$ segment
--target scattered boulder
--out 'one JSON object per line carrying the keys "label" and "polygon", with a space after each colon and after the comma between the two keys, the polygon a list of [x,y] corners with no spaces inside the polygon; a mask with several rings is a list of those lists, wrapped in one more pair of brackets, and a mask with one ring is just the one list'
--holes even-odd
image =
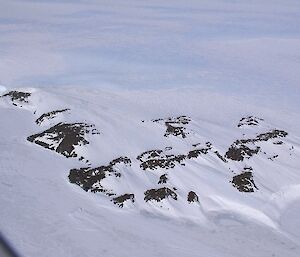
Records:
{"label": "scattered boulder", "polygon": [[94,127],[95,126],[83,123],[58,123],[58,124],[42,132],[28,137],[27,140],[31,142],[39,145],[47,149],[55,151],[63,155],[68,158],[73,157],[77,157],[77,154],[75,150],[76,146],[89,144],[84,135],[91,133],[92,134],[100,134]]}
{"label": "scattered boulder", "polygon": [[215,152],[214,150],[214,152],[218,158],[224,162],[225,163],[227,163],[228,162],[226,158],[219,153],[220,152],[216,150]]}
{"label": "scattered boulder", "polygon": [[195,143],[197,144],[192,144],[193,147],[196,147],[202,144],[200,143]]}
{"label": "scattered boulder", "polygon": [[144,194],[145,195],[144,199],[146,202],[154,200],[158,202],[159,202],[164,199],[169,197],[175,200],[177,200],[177,194],[172,190],[166,187],[162,187],[164,188],[154,189],[147,190]]}
{"label": "scattered boulder", "polygon": [[124,207],[124,202],[130,200],[133,204],[135,200],[134,194],[123,194],[123,195],[116,197],[112,199],[113,203],[117,205],[121,208]]}
{"label": "scattered boulder", "polygon": [[84,191],[98,192],[102,192],[109,196],[114,195],[113,191],[103,187],[101,183],[103,179],[110,176],[121,177],[121,173],[115,168],[115,165],[122,163],[126,165],[131,165],[131,160],[127,157],[121,157],[111,161],[107,166],[101,166],[96,168],[92,168],[88,167],[76,169],[71,169],[68,177],[70,182],[75,184],[81,187]]}
{"label": "scattered boulder", "polygon": [[199,200],[198,196],[194,191],[190,191],[188,194],[187,201],[190,203],[195,202],[199,202]]}
{"label": "scattered boulder", "polygon": [[168,177],[167,179],[167,174],[164,174],[160,176],[158,184],[163,184],[167,183]]}
{"label": "scattered boulder", "polygon": [[237,126],[239,127],[248,126],[255,126],[259,125],[260,121],[263,121],[263,119],[252,116],[247,116],[249,117],[243,117],[239,122]]}
{"label": "scattered boulder", "polygon": [[273,161],[274,159],[278,158],[279,155],[277,154],[275,155],[274,155],[270,157],[268,157],[268,159]]}
{"label": "scattered boulder", "polygon": [[[205,147],[200,148],[189,151],[189,154],[188,152],[187,157],[188,159],[197,158],[201,155],[203,154],[207,154],[212,150],[215,155],[221,160],[226,163],[228,162],[226,158],[222,155],[221,155],[219,151],[215,150],[213,150],[212,145],[210,142],[206,142],[205,145]],[[194,147],[198,147],[202,144],[200,143],[199,143],[191,145]]]}
{"label": "scattered boulder", "polygon": [[253,171],[253,168],[250,166],[246,166],[242,169],[245,171]]}
{"label": "scattered boulder", "polygon": [[252,173],[251,171],[246,171],[241,174],[234,176],[231,182],[233,186],[237,188],[240,192],[254,192],[254,189],[258,190],[258,189],[255,184]]}
{"label": "scattered boulder", "polygon": [[62,109],[60,110],[53,111],[46,113],[42,114],[36,121],[36,124],[41,125],[46,119],[49,120],[54,118],[58,115],[57,114],[65,112],[70,111],[70,109]]}

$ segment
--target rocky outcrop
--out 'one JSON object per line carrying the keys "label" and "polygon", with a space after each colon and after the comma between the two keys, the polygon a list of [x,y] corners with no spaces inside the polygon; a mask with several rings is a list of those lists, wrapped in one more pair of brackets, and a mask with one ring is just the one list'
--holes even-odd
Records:
{"label": "rocky outcrop", "polygon": [[246,171],[241,174],[234,176],[231,182],[233,186],[239,190],[241,192],[245,192],[250,193],[248,192],[253,192],[258,189],[255,184],[252,173],[251,171]]}
{"label": "rocky outcrop", "polygon": [[161,168],[165,169],[174,168],[176,164],[178,164],[182,163],[185,158],[186,158],[185,155],[180,155],[166,154],[161,150],[151,150],[143,153],[136,158],[141,162],[140,167],[144,170],[150,169],[151,170]]}
{"label": "rocky outcrop", "polygon": [[59,110],[53,111],[46,113],[42,114],[36,121],[36,124],[40,125],[46,120],[50,120],[54,118],[59,114],[65,112],[70,111],[70,109],[63,109]]}
{"label": "rocky outcrop", "polygon": [[115,194],[112,189],[105,188],[102,184],[102,180],[110,176],[121,177],[121,173],[114,167],[118,164],[123,164],[127,166],[131,166],[131,160],[126,157],[120,157],[113,160],[106,166],[101,166],[96,168],[92,168],[88,167],[70,170],[69,176],[69,181],[81,187],[84,191],[98,192],[102,192],[110,196]]}
{"label": "rocky outcrop", "polygon": [[253,116],[249,116],[247,117],[243,117],[239,122],[237,126],[240,127],[258,126],[259,125],[261,121],[265,121],[263,119]]}
{"label": "rocky outcrop", "polygon": [[73,157],[77,157],[78,155],[75,148],[77,146],[89,144],[89,143],[85,137],[86,134],[100,134],[94,127],[94,125],[90,125],[85,123],[58,123],[58,124],[42,132],[28,137],[27,140],[30,142],[34,143],[43,147],[61,154],[68,158]]}
{"label": "rocky outcrop", "polygon": [[172,190],[166,187],[162,187],[164,188],[154,189],[147,190],[144,194],[145,195],[144,199],[146,202],[154,200],[155,201],[159,202],[163,200],[163,199],[170,198],[176,200],[177,200],[177,194]]}
{"label": "rocky outcrop", "polygon": [[189,203],[195,202],[199,202],[199,200],[198,195],[193,191],[191,191],[188,193],[187,200]]}
{"label": "rocky outcrop", "polygon": [[275,129],[268,132],[259,134],[254,138],[236,140],[229,148],[225,155],[226,158],[236,161],[242,161],[246,158],[249,158],[256,154],[260,152],[261,148],[260,146],[257,146],[257,143],[264,141],[268,141],[272,139],[282,138],[287,136],[289,134],[288,133],[282,130]]}
{"label": "rocky outcrop", "polygon": [[169,137],[170,135],[178,137],[186,138],[186,137],[188,133],[185,126],[190,123],[191,119],[189,117],[185,116],[180,116],[176,117],[172,117],[164,119],[158,119],[152,120],[153,122],[162,123],[166,126],[166,130],[164,135],[165,137]]}
{"label": "rocky outcrop", "polygon": [[168,177],[167,179],[167,174],[164,174],[160,176],[158,184],[163,184],[167,183]]}
{"label": "rocky outcrop", "polygon": [[7,93],[1,96],[1,97],[6,98],[10,98],[10,99],[15,106],[22,107],[22,104],[27,103],[29,103],[28,100],[31,95],[31,93],[27,92],[15,91],[11,91]]}
{"label": "rocky outcrop", "polygon": [[258,146],[252,146],[252,148],[249,147],[245,144],[240,143],[240,142],[238,139],[237,141],[233,143],[225,154],[225,157],[232,160],[237,161],[242,161],[246,158],[250,158],[252,156],[256,154],[260,151],[260,147]]}
{"label": "rocky outcrop", "polygon": [[133,204],[135,200],[134,194],[123,194],[123,195],[116,197],[112,199],[113,203],[117,205],[122,208],[123,206],[124,208],[124,203],[127,201],[131,201]]}

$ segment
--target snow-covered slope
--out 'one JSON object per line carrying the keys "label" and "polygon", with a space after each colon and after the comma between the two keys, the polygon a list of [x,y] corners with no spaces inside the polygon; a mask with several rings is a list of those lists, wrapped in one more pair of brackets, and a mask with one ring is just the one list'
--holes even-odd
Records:
{"label": "snow-covered slope", "polygon": [[224,95],[201,90],[164,90],[108,91],[96,89],[68,88],[37,89],[33,88],[25,88],[14,91],[5,91],[0,99],[0,143],[1,147],[0,158],[1,181],[0,186],[0,225],[3,232],[24,256],[234,256],[300,256],[299,220],[300,186],[300,154],[299,113],[286,112],[276,106],[271,110]]}

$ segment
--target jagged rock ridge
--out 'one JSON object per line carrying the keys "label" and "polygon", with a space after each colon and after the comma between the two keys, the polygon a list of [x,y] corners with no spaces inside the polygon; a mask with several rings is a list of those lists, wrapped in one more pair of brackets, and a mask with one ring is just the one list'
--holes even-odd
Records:
{"label": "jagged rock ridge", "polygon": [[54,126],[42,132],[28,137],[27,140],[31,142],[39,145],[47,149],[55,151],[63,155],[68,158],[73,157],[77,157],[78,155],[76,151],[76,146],[85,145],[89,143],[85,137],[85,135],[91,133],[92,135],[100,133],[94,128],[94,125],[83,123],[59,123]]}
{"label": "jagged rock ridge", "polygon": [[58,114],[69,111],[71,110],[67,108],[65,109],[64,109],[48,112],[43,114],[36,120],[36,124],[41,125],[45,120],[49,120],[55,118]]}

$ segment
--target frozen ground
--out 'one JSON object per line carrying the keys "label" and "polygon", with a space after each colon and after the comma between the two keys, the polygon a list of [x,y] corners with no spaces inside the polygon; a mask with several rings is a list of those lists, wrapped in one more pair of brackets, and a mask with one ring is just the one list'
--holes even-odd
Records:
{"label": "frozen ground", "polygon": [[[0,230],[24,256],[92,257],[97,256],[125,257],[129,256],[240,257],[298,257],[300,253],[299,219],[300,209],[300,115],[299,111],[300,59],[300,2],[295,0],[231,1],[220,0],[188,1],[92,1],[68,1],[0,0],[0,96],[15,90],[19,91],[0,98]],[[69,177],[73,168],[73,175],[95,168],[101,174],[101,166],[107,167],[109,176],[92,183],[95,173],[84,181],[78,176]],[[161,201],[145,200],[145,191],[166,187],[175,192]],[[238,153],[226,155],[231,147],[244,147],[235,140],[247,140],[243,160],[232,160],[241,157]],[[122,209],[112,202],[112,198],[133,193],[134,202],[127,198]],[[131,166],[121,162],[110,167],[108,163],[122,155],[131,159]],[[77,135],[68,139],[75,144],[61,145],[66,130]],[[190,191],[196,192],[200,202],[188,203],[187,196]],[[82,127],[81,134],[65,126],[56,126],[61,123]],[[247,123],[247,116],[254,116],[257,125]],[[153,149],[162,150],[149,157],[145,152]],[[165,173],[168,179],[166,183],[157,184]],[[172,157],[183,158],[172,164],[168,163]],[[155,163],[151,170],[148,166],[147,157]],[[156,157],[169,167],[159,167]],[[262,140],[268,132],[275,137]],[[275,129],[282,132],[279,137],[272,133]],[[104,192],[90,192],[99,188]]]}

